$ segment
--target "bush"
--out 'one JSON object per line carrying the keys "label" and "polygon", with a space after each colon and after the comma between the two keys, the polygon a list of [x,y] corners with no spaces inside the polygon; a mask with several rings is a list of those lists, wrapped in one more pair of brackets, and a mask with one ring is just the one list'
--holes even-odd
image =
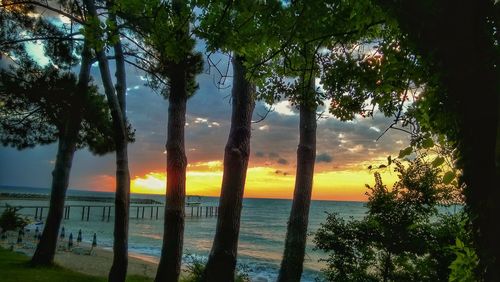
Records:
{"label": "bush", "polygon": [[330,255],[325,260],[328,267],[323,270],[326,278],[331,281],[447,281],[450,274],[450,265],[456,257],[451,246],[455,244],[455,239],[460,230],[464,214],[444,215],[438,213],[437,207],[442,203],[448,201],[452,187],[442,182],[439,170],[421,160],[417,159],[405,166],[396,161],[396,169],[399,179],[390,190],[382,182],[380,174],[375,173],[375,185],[371,187],[367,185],[369,198],[367,216],[361,220],[345,220],[334,214],[330,214],[315,235],[314,241],[317,247]]}
{"label": "bush", "polygon": [[[203,260],[192,255],[187,255],[186,264],[188,275],[180,280],[182,282],[201,282],[203,281],[202,277],[205,269],[205,263]],[[241,268],[237,270],[234,281],[237,282],[249,282],[250,280],[248,275],[245,270],[245,267],[241,267]]]}
{"label": "bush", "polygon": [[22,228],[28,224],[28,220],[17,213],[18,211],[19,210],[14,207],[12,207],[6,204],[6,208],[0,216],[0,228],[2,229],[2,233],[3,233],[10,230],[16,230]]}

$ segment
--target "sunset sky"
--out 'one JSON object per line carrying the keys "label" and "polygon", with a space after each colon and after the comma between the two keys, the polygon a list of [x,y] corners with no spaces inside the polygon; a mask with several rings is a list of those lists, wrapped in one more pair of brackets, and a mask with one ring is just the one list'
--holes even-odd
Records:
{"label": "sunset sky", "polygon": [[[408,136],[398,131],[389,131],[378,142],[374,141],[393,121],[378,114],[373,118],[363,119],[359,118],[351,122],[341,122],[324,113],[318,122],[317,137],[317,154],[313,199],[356,200],[365,200],[365,184],[373,184],[373,176],[366,166],[384,163],[388,155],[395,155],[408,144]],[[186,150],[189,164],[187,175],[187,194],[219,196],[224,148],[229,131],[230,121],[230,78],[221,90],[216,87],[217,76],[208,71],[198,76],[200,88],[189,101],[186,122]],[[244,197],[275,198],[291,198],[293,194],[297,150],[299,113],[284,100],[273,106],[273,111],[261,122],[253,124],[250,161]],[[145,85],[146,79],[143,73],[129,66],[128,71],[127,113],[132,125],[136,130],[136,142],[129,145],[129,161],[132,180],[132,192],[165,194],[165,152],[167,109],[168,104],[164,98],[153,92]],[[52,170],[56,151],[56,144],[20,151],[10,148],[0,147],[0,185],[50,187]],[[71,174],[70,189],[78,189],[100,191],[114,191],[114,153],[101,157],[94,156],[84,149],[77,152]],[[266,113],[266,105],[259,101],[254,112],[255,121]],[[387,171],[382,174],[386,184],[393,185],[396,176],[393,172]],[[42,49],[34,44],[31,49],[43,63]],[[94,64],[92,71],[96,84],[100,83],[98,68]],[[322,107],[317,112],[324,112]]]}

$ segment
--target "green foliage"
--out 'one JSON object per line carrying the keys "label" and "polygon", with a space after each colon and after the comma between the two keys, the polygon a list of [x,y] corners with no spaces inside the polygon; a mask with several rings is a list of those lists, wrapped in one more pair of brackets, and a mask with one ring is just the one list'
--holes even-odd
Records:
{"label": "green foliage", "polygon": [[[372,5],[370,1],[294,1],[286,6],[280,16],[284,27],[279,31],[277,49],[271,51],[271,55],[266,61],[266,67],[258,73],[261,78],[258,82],[260,98],[271,104],[283,98],[287,99],[294,105],[300,105],[315,108],[319,105],[323,105],[323,101],[329,97],[328,89],[320,89],[315,85],[312,92],[309,86],[314,85],[317,77],[322,78],[321,84],[328,85],[324,77],[328,59],[331,58],[330,64],[336,59],[331,56],[341,46],[351,46],[360,40],[372,37],[380,21],[380,12],[378,8]],[[343,72],[337,72],[334,76],[343,78]]]}
{"label": "green foliage", "polygon": [[474,249],[470,246],[466,246],[461,240],[457,238],[455,245],[451,247],[452,251],[456,255],[456,259],[452,263],[450,266],[451,274],[450,272],[449,282],[471,282],[476,281],[475,273],[474,272],[478,264],[479,259]]}
{"label": "green foliage", "polygon": [[[187,271],[187,275],[181,277],[180,282],[200,282],[204,281],[203,276],[205,268],[205,263],[203,260],[192,255],[187,255],[186,264]],[[240,268],[235,275],[234,282],[250,282],[249,277],[244,268]]]}
{"label": "green foliage", "polygon": [[326,221],[317,232],[314,239],[317,248],[328,253],[327,268],[323,271],[329,281],[447,281],[450,271],[449,266],[455,258],[451,246],[460,232],[460,227],[463,214],[442,214],[437,211],[440,204],[449,200],[452,187],[441,182],[440,170],[418,158],[404,165],[398,160],[393,161],[399,179],[390,190],[382,182],[380,174],[375,173],[375,186],[367,186],[369,199],[367,205],[368,211],[366,217],[360,220],[345,220],[334,214],[329,214]]}
{"label": "green foliage", "polygon": [[450,271],[449,282],[469,282],[478,281],[477,276],[477,268],[479,263],[479,259],[473,246],[472,233],[472,228],[470,220],[464,217],[460,223],[460,229],[455,242],[456,243],[449,248],[454,253],[455,259],[449,267],[451,272]]}
{"label": "green foliage", "polygon": [[[62,71],[50,65],[43,68],[39,67],[29,60],[19,61],[16,68],[0,71],[0,112],[3,117],[0,121],[0,140],[3,144],[22,149],[40,144],[48,144],[56,141],[64,133],[66,121],[74,116],[75,111],[80,111],[83,117],[79,133],[78,148],[88,146],[90,150],[97,154],[103,154],[113,150],[114,146],[111,116],[104,97],[97,92],[97,87],[93,86],[88,87],[87,93],[80,93],[77,84],[77,80],[74,74]],[[133,133],[129,131],[130,137],[133,141]]]}
{"label": "green foliage", "polygon": [[[74,123],[79,127],[77,144],[78,148],[88,147],[94,154],[103,154],[114,150],[112,123],[111,116],[104,97],[98,93],[96,86],[90,84],[84,92],[77,86],[77,77],[71,72],[71,68],[79,62],[77,55],[83,51],[79,40],[75,40],[70,32],[74,25],[55,24],[47,17],[33,17],[28,13],[35,13],[34,7],[27,4],[17,4],[11,9],[0,9],[0,21],[4,27],[0,33],[1,53],[5,56],[0,74],[0,142],[5,146],[10,146],[22,149],[55,142],[65,134],[67,120],[82,120]],[[45,57],[50,60],[47,65],[41,66],[33,56],[27,52],[25,42],[33,41],[33,38],[48,38],[40,41],[45,51]],[[61,3],[61,9],[74,9],[73,5],[68,6],[68,3]],[[134,133],[129,125],[128,130],[129,140],[133,141]],[[91,31],[89,24],[86,32]],[[95,29],[91,29],[96,32],[102,32]]]}
{"label": "green foliage", "polygon": [[259,62],[277,48],[278,41],[280,33],[289,23],[285,22],[284,13],[284,9],[282,1],[273,0],[256,2],[248,1],[238,1],[234,2],[220,1],[198,1],[198,5],[203,10],[197,18],[199,24],[195,30],[198,36],[206,41],[208,52],[220,51],[225,52],[233,52],[246,58],[249,67]]}
{"label": "green foliage", "polygon": [[114,9],[120,17],[126,20],[134,39],[141,43],[137,55],[137,63],[146,71],[149,86],[158,91],[167,98],[170,92],[170,81],[176,76],[184,76],[188,97],[191,97],[198,88],[195,78],[203,69],[203,61],[202,54],[194,50],[196,42],[191,29],[194,18],[195,1],[170,1],[150,0],[146,1],[132,0],[115,1]]}
{"label": "green foliage", "polygon": [[6,205],[6,207],[2,214],[0,216],[0,228],[2,229],[2,233],[6,232],[7,231],[21,229],[28,224],[28,222],[26,218],[22,216],[17,213],[18,209],[15,208],[8,205]]}

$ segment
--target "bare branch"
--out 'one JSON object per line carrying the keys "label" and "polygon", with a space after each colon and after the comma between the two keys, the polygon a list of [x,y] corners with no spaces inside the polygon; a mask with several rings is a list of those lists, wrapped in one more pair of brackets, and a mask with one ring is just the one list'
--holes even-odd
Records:
{"label": "bare branch", "polygon": [[254,124],[261,122],[266,119],[269,113],[275,110],[274,109],[271,105],[271,107],[267,108],[266,113],[263,115],[261,115],[257,113],[257,114],[259,117],[259,119],[255,121],[252,121],[252,123],[256,123]]}

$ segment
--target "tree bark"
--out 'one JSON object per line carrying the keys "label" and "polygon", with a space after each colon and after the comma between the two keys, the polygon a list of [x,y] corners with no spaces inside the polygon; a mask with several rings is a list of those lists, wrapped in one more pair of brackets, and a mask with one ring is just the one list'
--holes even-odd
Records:
{"label": "tree bark", "polygon": [[246,69],[243,64],[244,58],[237,55],[233,59],[232,113],[230,134],[225,148],[224,163],[224,169],[221,192],[219,203],[219,211],[216,232],[210,255],[204,273],[204,280],[216,282],[221,281],[234,281],[236,263],[237,259],[237,251],[243,195],[250,152],[251,124],[252,116],[255,105],[255,85],[246,79]]}
{"label": "tree bark", "polygon": [[[114,44],[114,48],[116,67],[116,82],[115,89],[121,115],[121,126],[114,129],[120,132],[115,134],[116,154],[116,183],[115,206],[114,236],[113,249],[113,263],[108,276],[108,281],[125,281],[127,272],[128,260],[128,240],[129,218],[130,192],[130,176],[128,164],[128,141],[126,121],[126,78],[124,56],[121,41],[119,40]],[[111,13],[109,19],[116,23],[116,19],[115,15]]]}
{"label": "tree bark", "polygon": [[[53,264],[59,230],[62,219],[66,192],[68,186],[73,157],[76,149],[76,136],[61,136],[59,139],[57,156],[55,166],[52,175],[53,179],[52,182],[50,204],[49,210],[43,231],[41,239],[31,260],[31,265],[49,265]],[[67,122],[67,127],[72,127],[68,124],[72,122]]]}
{"label": "tree bark", "polygon": [[[128,157],[127,150],[128,136],[125,101],[126,82],[124,58],[120,39],[114,45],[116,61],[116,73],[117,83],[115,87],[111,78],[111,74],[107,57],[103,49],[95,48],[95,52],[99,66],[102,82],[113,121],[114,140],[116,148],[116,182],[115,205],[115,219],[113,237],[113,262],[108,277],[109,281],[125,281],[127,276],[128,254],[128,232],[130,197],[130,175],[128,167]],[[92,17],[98,18],[97,11],[93,0],[84,0],[85,6]],[[116,22],[115,16],[112,12],[109,19]],[[103,40],[100,38],[94,38],[94,40]]]}
{"label": "tree bark", "polygon": [[77,147],[78,135],[81,126],[82,118],[81,102],[87,90],[90,79],[91,55],[88,46],[88,42],[85,42],[82,53],[82,58],[78,84],[78,94],[72,108],[70,118],[66,121],[63,129],[60,129],[57,155],[54,169],[52,173],[52,179],[51,194],[49,210],[40,241],[31,260],[31,265],[49,265],[53,264],[59,230],[62,219],[66,192],[68,187],[73,157]]}
{"label": "tree bark", "polygon": [[163,242],[160,261],[155,281],[178,281],[180,273],[183,245],[185,205],[185,189],[187,160],[185,152],[184,132],[187,96],[186,66],[182,63],[173,66],[174,72],[170,78],[170,86],[168,116],[167,137],[166,147],[167,157],[167,186],[164,229]]}
{"label": "tree bark", "polygon": [[[301,103],[300,108],[300,136],[299,145],[297,151],[297,165],[295,187],[293,201],[287,228],[285,248],[277,281],[284,282],[300,281],[302,272],[307,238],[307,234],[309,211],[311,199],[316,153],[316,131],[317,125],[316,106],[307,106]],[[313,86],[309,91],[315,91]]]}
{"label": "tree bark", "polygon": [[[109,63],[104,50],[99,48],[94,48],[98,63],[105,93],[113,122],[114,139],[116,150],[116,182],[115,205],[114,237],[113,248],[113,263],[108,276],[109,281],[126,281],[128,258],[128,234],[129,212],[130,177],[129,173],[127,148],[128,138],[128,132],[126,122],[125,92],[126,90],[126,78],[123,53],[120,39],[114,45],[116,64],[116,76],[117,80],[116,89],[113,83],[109,67]],[[93,0],[84,0],[85,7],[92,17],[98,18],[97,11]],[[109,19],[116,22],[114,14],[110,13]],[[93,40],[102,40],[102,38],[93,38]]]}
{"label": "tree bark", "polygon": [[[500,228],[498,228],[498,218],[500,214],[500,164],[498,144],[500,144],[498,131],[499,125],[499,101],[498,66],[494,67],[494,62],[498,62],[498,53],[495,53],[492,38],[493,34],[488,34],[487,19],[494,9],[492,1],[438,1],[432,8],[420,1],[391,1],[379,0],[380,4],[393,13],[404,32],[408,33],[408,38],[422,57],[424,62],[437,74],[443,87],[442,96],[456,116],[457,130],[456,134],[448,137],[456,143],[459,153],[457,166],[463,170],[462,180],[466,185],[466,207],[473,224],[473,235],[479,258],[480,269],[477,274],[486,281],[500,281]],[[454,49],[450,46],[461,46]]]}

